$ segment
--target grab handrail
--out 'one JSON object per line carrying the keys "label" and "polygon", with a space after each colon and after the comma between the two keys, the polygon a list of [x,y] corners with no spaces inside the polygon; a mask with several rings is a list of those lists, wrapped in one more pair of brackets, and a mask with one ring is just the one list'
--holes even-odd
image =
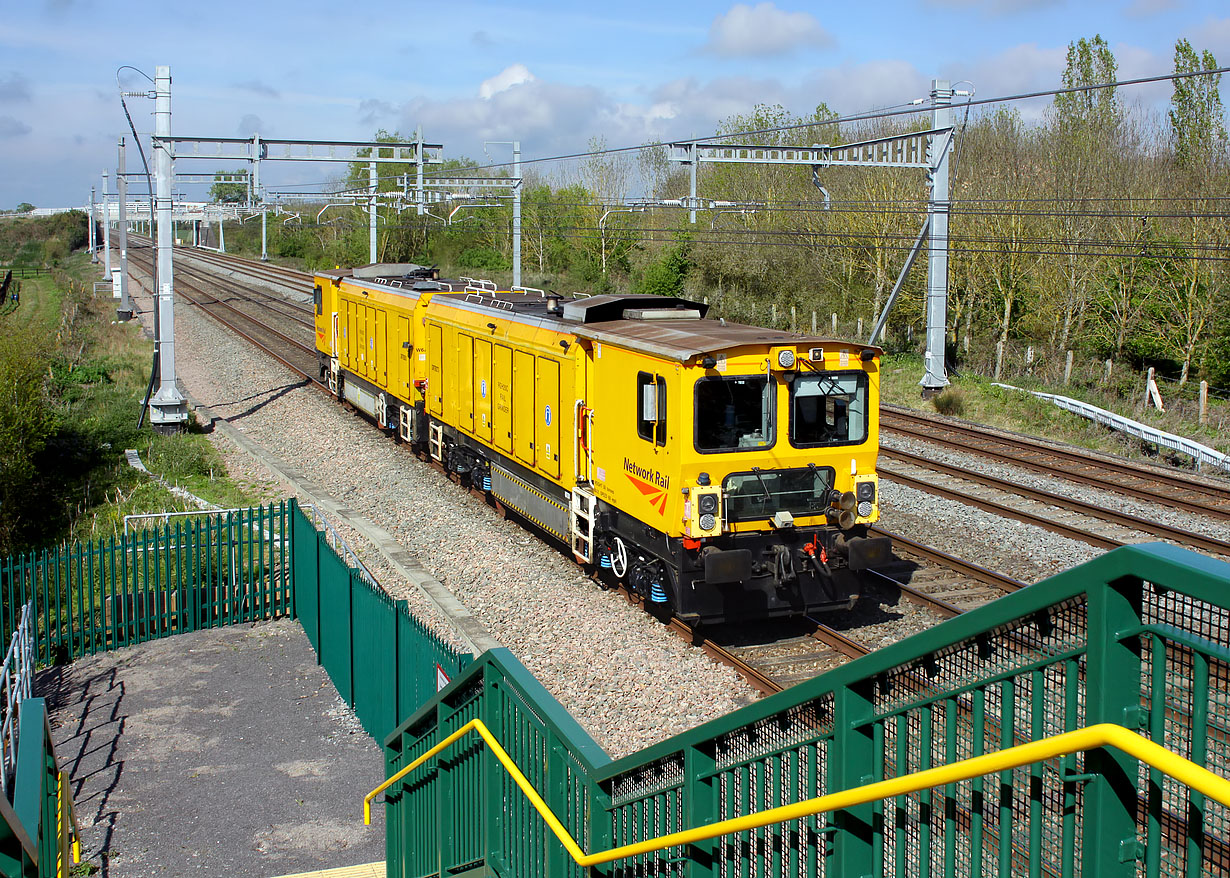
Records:
{"label": "grab handrail", "polygon": [[981,777],[1070,754],[1105,747],[1114,747],[1230,808],[1230,781],[1117,724],[1103,723],[929,769],[710,824],[590,854],[584,852],[482,721],[475,718],[392,776],[364,798],[364,822],[370,824],[372,799],[469,733],[476,730],[579,867],[591,866],[739,832],[861,805]]}

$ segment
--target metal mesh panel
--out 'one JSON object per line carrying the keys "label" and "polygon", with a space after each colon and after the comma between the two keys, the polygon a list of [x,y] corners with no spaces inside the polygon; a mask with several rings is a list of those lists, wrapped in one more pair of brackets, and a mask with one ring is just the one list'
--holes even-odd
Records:
{"label": "metal mesh panel", "polygon": [[715,759],[719,770],[770,753],[783,750],[832,733],[834,695],[829,693],[819,699],[790,708],[778,715],[758,721],[716,739]]}
{"label": "metal mesh panel", "polygon": [[677,753],[660,759],[632,772],[619,776],[613,781],[612,790],[613,805],[621,805],[633,800],[648,796],[682,783],[684,774],[682,753]]}
{"label": "metal mesh panel", "polygon": [[[726,819],[820,796],[826,792],[825,771],[828,742],[821,741],[771,753],[759,760],[734,765],[719,775],[719,819]],[[801,819],[722,837],[717,848],[717,871],[720,876],[753,876],[767,878],[800,878],[825,875],[823,823],[825,816]]]}
{"label": "metal mesh panel", "polygon": [[[1079,758],[1070,758],[902,797],[884,803],[883,853],[888,874],[912,874],[926,865],[935,874],[948,874],[952,863],[969,863],[969,874],[1004,874],[1000,868],[1023,869],[1031,857],[1053,874],[1072,874],[1062,866],[1080,840],[1082,785],[1070,777],[1081,771]],[[949,680],[963,678],[978,663],[991,659],[967,648],[938,657],[929,667],[928,693],[939,687],[956,693],[883,720],[884,777],[902,776],[1080,727],[1085,723],[1083,657],[1072,658],[998,682],[960,692]],[[1070,626],[1083,608],[1069,607],[1056,614],[1059,643],[1071,643]],[[918,698],[924,684],[914,676],[914,694]],[[1041,648],[1061,655],[1064,650],[1042,644]]]}
{"label": "metal mesh panel", "polygon": [[1010,674],[1026,666],[1084,649],[1086,645],[1086,606],[1083,597],[1053,606],[1044,611],[965,640],[916,662],[894,668],[879,679],[874,704],[877,714],[891,714],[917,703],[922,699],[966,690],[990,678]]}

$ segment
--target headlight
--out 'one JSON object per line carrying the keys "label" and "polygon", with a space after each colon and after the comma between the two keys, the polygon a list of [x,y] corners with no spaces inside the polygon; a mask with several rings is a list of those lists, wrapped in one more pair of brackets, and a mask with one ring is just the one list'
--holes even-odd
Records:
{"label": "headlight", "polygon": [[[699,494],[698,501],[698,511],[703,515],[708,513],[711,517],[717,513],[718,509],[718,495],[711,493]],[[712,525],[705,526],[701,525],[707,528],[712,527]]]}
{"label": "headlight", "polygon": [[876,486],[875,482],[859,482],[856,487],[857,499],[860,501],[874,502],[876,494]]}
{"label": "headlight", "polygon": [[868,501],[863,501],[858,504],[857,510],[859,517],[867,517],[871,515],[873,508],[873,504]]}
{"label": "headlight", "polygon": [[701,529],[706,531],[711,530],[715,527],[716,523],[715,515],[711,513],[702,513],[699,518],[699,525]]}
{"label": "headlight", "polygon": [[779,351],[777,359],[780,367],[785,369],[793,367],[795,363],[795,355],[793,351],[788,349],[784,349]]}

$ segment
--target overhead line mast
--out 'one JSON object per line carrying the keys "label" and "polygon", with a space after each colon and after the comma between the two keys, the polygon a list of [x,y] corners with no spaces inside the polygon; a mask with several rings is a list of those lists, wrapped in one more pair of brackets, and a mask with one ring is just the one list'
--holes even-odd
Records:
{"label": "overhead line mast", "polygon": [[691,191],[688,201],[691,222],[696,222],[697,170],[701,162],[811,166],[814,183],[828,202],[828,195],[821,183],[821,172],[830,166],[925,169],[928,185],[927,216],[884,308],[878,317],[867,342],[876,343],[907,275],[925,241],[929,252],[926,313],[927,325],[924,375],[920,381],[924,397],[932,396],[948,385],[945,362],[948,273],[949,156],[953,141],[950,104],[954,93],[948,80],[933,80],[930,98],[932,109],[932,129],[836,146],[789,147],[726,143],[680,142],[669,144],[670,160],[690,166]]}

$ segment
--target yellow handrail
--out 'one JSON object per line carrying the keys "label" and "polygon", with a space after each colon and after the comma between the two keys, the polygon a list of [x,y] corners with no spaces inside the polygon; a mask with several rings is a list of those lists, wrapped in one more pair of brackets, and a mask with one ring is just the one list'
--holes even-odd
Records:
{"label": "yellow handrail", "polygon": [[[68,870],[64,861],[66,836],[64,831],[71,830],[71,851],[74,864],[80,864],[80,831],[71,794],[68,790],[69,778],[67,771],[58,771],[57,776],[57,878],[67,878]],[[65,807],[67,802],[67,814]]]}
{"label": "yellow handrail", "polygon": [[589,866],[823,813],[852,807],[988,775],[1069,754],[1112,746],[1230,808],[1230,781],[1121,726],[1113,724],[1099,724],[938,767],[730,819],[586,855],[481,720],[475,718],[373,790],[364,798],[364,821],[370,825],[371,800],[471,731],[477,731],[577,864]]}

